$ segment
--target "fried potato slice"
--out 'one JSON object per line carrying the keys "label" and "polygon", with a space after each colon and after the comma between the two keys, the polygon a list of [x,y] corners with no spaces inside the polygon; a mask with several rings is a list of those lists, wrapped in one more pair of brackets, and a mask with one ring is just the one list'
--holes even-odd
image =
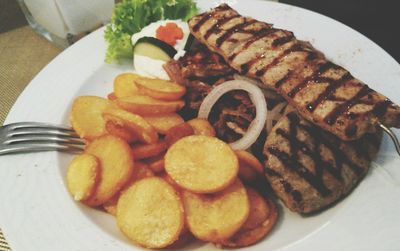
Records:
{"label": "fried potato slice", "polygon": [[241,180],[247,184],[251,184],[252,183],[256,180],[258,174],[257,173],[255,170],[246,164],[243,164],[239,159],[239,170],[238,175]]}
{"label": "fried potato slice", "polygon": [[80,137],[88,140],[92,140],[102,135],[106,134],[105,122],[102,116],[103,111],[108,107],[114,104],[110,101],[101,97],[91,96],[79,96],[73,101],[70,117],[70,122],[73,128],[77,133]]}
{"label": "fried potato slice", "polygon": [[122,192],[127,189],[135,183],[135,182],[145,178],[151,177],[155,176],[154,172],[150,169],[149,165],[140,161],[134,161],[134,167],[135,169],[131,177],[127,183],[122,187],[121,192]]}
{"label": "fried potato slice", "polygon": [[[134,167],[135,165],[135,172],[131,177],[131,178],[124,186],[121,190],[121,192],[133,185],[133,183],[137,181],[146,178],[155,176],[154,175],[154,173],[148,167],[146,164],[139,162],[135,162]],[[104,207],[105,211],[115,216],[116,214],[118,200],[121,194],[122,193],[118,193],[115,195],[109,200],[103,204],[103,209]]]}
{"label": "fried potato slice", "polygon": [[184,95],[186,90],[184,86],[175,83],[167,80],[147,78],[143,77],[138,77],[140,78],[135,79],[135,83],[139,90],[139,94],[146,95],[152,97],[156,99],[171,101],[180,99]]}
{"label": "fried potato slice", "polygon": [[129,239],[142,246],[148,248],[162,248],[168,246],[178,239],[184,225],[184,215],[183,206],[180,198],[174,188],[161,178],[157,177],[143,179],[135,183],[127,190],[122,193],[117,205],[117,212],[116,216],[118,225],[120,229]]}
{"label": "fried potato slice", "polygon": [[158,133],[163,134],[165,135],[169,129],[184,122],[183,118],[179,115],[175,113],[171,113],[169,114],[149,115],[143,116],[145,120],[155,128]]}
{"label": "fried potato slice", "polygon": [[148,165],[144,163],[139,161],[135,161],[136,172],[135,172],[133,176],[134,178],[134,182],[135,182],[142,179],[155,176],[154,172],[152,171]]}
{"label": "fried potato slice", "polygon": [[241,165],[245,165],[252,168],[255,171],[260,174],[264,174],[264,168],[260,161],[252,154],[250,152],[242,150],[235,151],[235,152],[239,160],[239,162]]}
{"label": "fried potato slice", "polygon": [[168,183],[174,187],[177,191],[181,191],[182,189],[169,175],[165,172],[163,173],[159,176],[168,182]]}
{"label": "fried potato slice", "polygon": [[155,173],[160,173],[164,171],[165,169],[165,161],[164,159],[165,153],[162,153],[156,156],[144,159],[143,162],[147,164],[149,168],[150,169]]}
{"label": "fried potato slice", "polygon": [[150,144],[136,144],[132,146],[132,153],[134,157],[135,160],[139,160],[147,158],[156,156],[163,153],[167,150],[167,143],[164,141],[158,141],[158,142]]}
{"label": "fried potato slice", "polygon": [[275,224],[277,220],[277,210],[275,204],[271,201],[264,198],[254,190],[250,188],[247,190],[250,203],[250,213],[246,221],[243,225],[240,230],[227,240],[223,240],[215,245],[221,247],[236,248],[249,246],[254,244],[258,242],[264,238],[271,230]]}
{"label": "fried potato slice", "polygon": [[89,199],[94,193],[96,189],[101,176],[101,168],[99,162],[95,156],[88,154],[83,153],[83,154],[78,155],[73,159],[69,165],[67,172],[67,185],[68,189],[75,201],[83,201]]}
{"label": "fried potato slice", "polygon": [[116,99],[117,99],[117,98],[114,92],[112,92],[111,94],[110,92],[107,96],[107,100],[108,99],[112,101]]}
{"label": "fried potato slice", "polygon": [[270,207],[267,201],[255,190],[251,188],[247,187],[246,186],[247,194],[249,199],[250,207],[250,213],[245,223],[243,224],[242,229],[247,230],[256,228],[266,220],[267,220],[270,215],[271,208]]}
{"label": "fried potato slice", "polygon": [[114,93],[116,98],[126,97],[136,95],[138,94],[139,90],[134,81],[141,76],[138,75],[133,73],[122,73],[117,76],[114,80],[113,87]]}
{"label": "fried potato slice", "polygon": [[238,160],[233,150],[224,142],[214,137],[198,135],[193,135],[181,139],[172,145],[168,150],[165,157],[165,167],[166,171],[177,184],[185,189],[198,193],[210,193],[219,191],[227,187],[235,181],[238,171]]}
{"label": "fried potato slice", "polygon": [[119,124],[118,124],[113,121],[106,121],[106,126],[105,126],[108,133],[109,134],[116,136],[120,138],[129,143],[135,142],[138,140],[138,136],[132,131],[127,128],[126,126]]}
{"label": "fried potato slice", "polygon": [[165,138],[166,143],[167,141],[168,146],[170,146],[182,138],[187,136],[194,135],[194,131],[192,127],[188,124],[186,123],[183,123],[179,124],[170,128],[166,133]]}
{"label": "fried potato slice", "polygon": [[104,135],[92,141],[86,148],[85,153],[94,155],[98,159],[102,169],[100,182],[94,194],[85,203],[91,206],[95,206],[103,204],[117,194],[120,190],[130,179],[134,170],[134,164],[130,148],[128,144],[120,138],[110,135]]}
{"label": "fried potato slice", "polygon": [[196,118],[186,122],[193,128],[194,132],[195,135],[199,135],[210,136],[215,137],[216,135],[215,129],[213,127],[209,122],[208,120],[200,118]]}
{"label": "fried potato slice", "polygon": [[184,204],[187,223],[192,234],[199,239],[205,241],[218,242],[227,239],[237,232],[246,220],[249,214],[250,207],[245,187],[243,185],[237,178],[234,183],[223,191],[213,194],[197,194],[185,190],[182,197]]}
{"label": "fried potato slice", "polygon": [[183,249],[185,246],[186,245],[192,241],[196,239],[194,237],[189,231],[185,231],[187,232],[182,233],[176,241],[170,245],[166,247],[166,248],[170,250]]}
{"label": "fried potato slice", "polygon": [[147,143],[155,143],[158,139],[158,135],[155,129],[142,117],[138,115],[131,113],[119,108],[111,107],[103,110],[103,116],[106,121],[111,121],[124,127],[132,131],[136,135],[137,135],[140,141]]}
{"label": "fried potato slice", "polygon": [[119,193],[117,194],[107,201],[102,205],[105,211],[110,214],[114,216],[116,215],[117,207],[117,205],[120,195]]}
{"label": "fried potato slice", "polygon": [[184,101],[180,100],[172,101],[165,101],[153,98],[148,96],[142,95],[136,95],[134,96],[124,97],[116,99],[114,102],[120,107],[130,112],[140,115],[147,115],[164,114],[173,113],[181,109],[184,105]]}

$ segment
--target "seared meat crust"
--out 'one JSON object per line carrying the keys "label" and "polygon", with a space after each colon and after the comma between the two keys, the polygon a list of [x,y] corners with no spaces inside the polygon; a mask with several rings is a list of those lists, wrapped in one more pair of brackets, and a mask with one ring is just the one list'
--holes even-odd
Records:
{"label": "seared meat crust", "polygon": [[[301,213],[310,213],[328,206],[349,193],[354,186],[360,181],[367,171],[371,160],[378,150],[380,140],[379,135],[371,134],[366,134],[359,140],[346,142],[301,118],[295,113],[292,107],[291,112],[279,121],[269,135],[267,143],[264,147],[264,135],[256,143],[261,147],[254,147],[253,152],[261,159],[266,158],[266,176],[279,198],[293,211]],[[213,87],[231,76],[234,72],[221,57],[211,52],[206,48],[201,47],[192,51],[177,61],[171,61],[166,68],[170,68],[178,80],[182,79],[187,88],[185,99],[188,107],[196,112],[203,99]],[[244,133],[254,117],[254,107],[246,93],[232,92],[223,97],[216,105],[210,117],[211,122],[215,128],[219,137],[229,142],[237,140]],[[269,110],[273,107],[268,104]]]}
{"label": "seared meat crust", "polygon": [[376,131],[380,123],[390,127],[400,127],[400,107],[394,104],[387,98],[356,79],[345,69],[329,61],[308,43],[297,40],[292,32],[275,28],[270,24],[247,17],[242,16],[227,5],[223,4],[209,11],[189,19],[189,25],[191,32],[197,39],[211,50],[221,55],[230,66],[244,75],[260,79],[267,88],[273,88],[285,98],[306,119],[329,131],[344,140],[356,140],[366,133],[372,133]]}
{"label": "seared meat crust", "polygon": [[310,213],[321,209],[333,203],[349,193],[367,172],[371,161],[378,151],[381,137],[381,133],[375,134],[366,134],[357,141],[344,141],[303,119],[293,110],[280,119],[268,136],[263,151],[266,159],[265,166],[266,177],[276,194],[290,210],[300,213]]}

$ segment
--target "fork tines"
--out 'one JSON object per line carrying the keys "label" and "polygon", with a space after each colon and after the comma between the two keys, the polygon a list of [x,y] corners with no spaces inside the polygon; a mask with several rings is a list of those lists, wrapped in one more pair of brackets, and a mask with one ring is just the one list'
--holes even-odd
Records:
{"label": "fork tines", "polygon": [[6,125],[0,128],[0,154],[15,153],[23,152],[44,151],[54,150],[70,152],[80,152],[84,149],[85,143],[73,130],[67,127],[35,122],[22,122]]}

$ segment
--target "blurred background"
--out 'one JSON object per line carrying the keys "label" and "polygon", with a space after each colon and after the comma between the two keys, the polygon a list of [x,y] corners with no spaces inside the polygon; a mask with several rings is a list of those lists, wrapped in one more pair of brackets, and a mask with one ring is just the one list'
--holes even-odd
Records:
{"label": "blurred background", "polygon": [[[375,42],[383,48],[399,62],[400,60],[400,10],[398,7],[398,1],[394,0],[336,0],[332,1],[322,0],[281,0],[278,2],[286,3],[312,10],[333,18],[347,25],[360,32]],[[23,13],[16,0],[0,0],[0,34],[9,31],[28,25]],[[4,45],[4,41],[0,40],[0,46]]]}
{"label": "blurred background", "polygon": [[376,43],[394,57],[400,63],[400,14],[399,1],[395,0],[309,0],[281,0],[278,2],[286,3],[312,10],[335,19],[349,26],[363,34]]}

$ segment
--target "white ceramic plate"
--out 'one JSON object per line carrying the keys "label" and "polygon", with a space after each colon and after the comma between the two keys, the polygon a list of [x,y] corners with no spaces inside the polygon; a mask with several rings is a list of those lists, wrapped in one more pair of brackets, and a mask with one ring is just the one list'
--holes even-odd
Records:
{"label": "white ceramic plate", "polygon": [[[37,250],[43,251],[48,250],[134,250],[139,248],[128,241],[117,229],[113,218],[105,213],[82,206],[72,201],[65,187],[65,171],[71,155],[54,152],[4,156],[0,156],[0,226],[14,251]],[[280,207],[279,222],[273,231],[264,241],[248,249],[264,250],[400,250],[400,159],[396,154],[391,142],[385,137],[378,157],[367,176],[353,192],[339,204],[317,215],[309,217],[302,217]],[[229,1],[240,13],[275,24],[275,26],[294,31],[298,38],[309,41],[335,62],[347,68],[357,77],[391,98],[395,102],[400,103],[400,65],[377,45],[362,35],[340,23],[324,16],[299,8],[271,2],[242,0],[244,1]],[[83,39],[62,53],[38,74],[21,95],[8,116],[6,123],[22,121],[41,121],[67,125],[69,109],[73,98],[79,95],[95,95],[104,96],[112,90],[112,80],[118,73],[132,69],[130,65],[108,65],[104,63],[105,44],[103,40],[103,30],[99,30]],[[215,249],[211,244],[197,243],[185,249]],[[199,5],[204,10],[216,5],[216,1],[201,1]]]}

